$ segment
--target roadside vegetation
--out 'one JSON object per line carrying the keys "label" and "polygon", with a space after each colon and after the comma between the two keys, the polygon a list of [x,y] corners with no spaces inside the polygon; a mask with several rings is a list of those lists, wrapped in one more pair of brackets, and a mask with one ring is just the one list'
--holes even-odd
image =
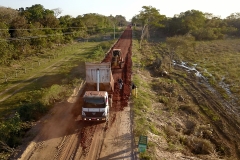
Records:
{"label": "roadside vegetation", "polygon": [[151,53],[148,58],[149,61],[154,60],[157,68],[161,67],[161,69],[171,71],[172,63],[173,60],[180,64],[184,62],[189,69],[194,68],[202,74],[207,80],[221,95],[225,100],[232,101],[237,105],[239,105],[240,79],[239,65],[238,65],[240,49],[239,47],[240,19],[239,13],[233,13],[223,20],[221,18],[210,13],[206,13],[196,10],[190,10],[177,14],[172,18],[168,18],[164,15],[161,15],[159,10],[151,6],[143,6],[139,14],[133,17],[132,21],[133,25],[133,29],[139,30],[139,35],[136,37],[139,41],[139,49],[141,49],[144,41],[157,42],[149,48],[148,52]]}
{"label": "roadside vegetation", "polygon": [[57,18],[62,11],[58,8],[52,10],[44,8],[41,4],[37,4],[16,9],[0,7],[0,74],[0,159],[6,159],[15,149],[21,142],[22,137],[34,124],[38,120],[43,116],[59,101],[63,101],[71,94],[73,89],[81,83],[85,76],[80,74],[79,70],[83,69],[84,61],[98,61],[102,60],[108,50],[115,41],[114,37],[118,38],[128,22],[121,15],[113,16],[105,16],[98,14],[92,13],[80,15],[75,18],[70,15],[61,16]]}
{"label": "roadside vegetation", "polygon": [[[239,134],[233,136],[228,125],[224,123],[232,123],[231,117],[238,125],[240,119],[230,114],[229,119],[224,119],[215,106],[226,110],[222,104],[222,100],[231,104],[234,99],[235,110],[238,111],[239,101],[239,89],[236,89],[239,81],[239,73],[234,71],[239,70],[239,64],[233,61],[239,59],[238,39],[219,40],[211,41],[197,41],[192,37],[188,35],[183,36],[169,37],[164,40],[154,38],[153,42],[151,38],[143,41],[141,50],[139,46],[141,31],[137,27],[134,31],[133,50],[133,81],[138,87],[138,93],[137,97],[133,98],[134,106],[134,126],[135,142],[137,143],[140,135],[147,135],[149,142],[147,151],[140,154],[140,159],[177,159],[181,157],[196,157],[204,159],[237,159],[239,155],[235,151],[234,142],[233,137],[239,137]],[[196,72],[185,69],[182,67],[174,66],[173,60],[177,63],[185,62],[186,66],[193,67],[200,71],[205,78],[202,79],[195,74]],[[222,136],[228,137],[230,141],[226,142]],[[173,52],[170,52],[169,47],[175,48]],[[222,81],[228,85],[222,86]],[[231,109],[223,112],[231,112]],[[230,87],[235,88],[233,91]],[[215,90],[213,93],[211,89]]]}
{"label": "roadside vegetation", "polygon": [[[146,135],[150,138],[147,151],[139,156],[143,159],[171,159],[171,156],[196,157],[204,159],[233,159],[240,158],[240,144],[238,128],[240,121],[236,114],[229,114],[229,110],[223,107],[223,102],[229,105],[234,113],[239,113],[240,100],[240,67],[238,63],[240,59],[239,37],[240,29],[240,13],[234,13],[223,19],[212,14],[194,10],[182,12],[170,18],[160,14],[159,10],[151,6],[143,6],[139,14],[132,18],[132,28],[134,32],[133,51],[133,80],[138,88],[138,96],[133,98],[134,106],[134,130],[136,141],[140,135]],[[108,17],[93,13],[81,15],[74,18],[69,15],[57,17],[62,12],[58,8],[51,10],[44,8],[40,3],[30,7],[15,9],[0,7],[0,92],[1,98],[6,98],[0,102],[0,159],[6,159],[21,142],[21,138],[28,129],[42,116],[46,114],[56,102],[63,100],[71,94],[73,88],[81,82],[84,77],[78,71],[83,68],[85,61],[98,61],[102,60],[106,52],[114,42],[114,35],[113,28],[115,28],[116,39],[127,24],[126,18],[120,15]],[[189,70],[174,66],[173,60],[176,64],[184,64]],[[201,73],[201,77],[195,73]]]}
{"label": "roadside vegetation", "polygon": [[[38,74],[25,82],[17,86],[23,88],[0,103],[1,110],[0,114],[4,121],[0,122],[0,127],[1,157],[4,159],[12,153],[17,146],[21,144],[21,140],[27,130],[29,130],[35,123],[38,120],[48,112],[53,106],[57,102],[63,101],[72,94],[72,90],[77,87],[85,77],[85,75],[80,74],[80,70],[83,70],[85,61],[92,61],[98,62],[102,60],[108,50],[115,41],[116,40],[95,42],[83,42],[70,44],[66,47],[72,48],[68,52],[65,50],[57,50],[60,57],[46,62],[44,65],[34,68],[23,76],[18,77],[19,80],[9,80],[7,84],[5,81],[3,88],[10,87],[15,84],[22,81],[25,77],[29,77],[36,73]],[[56,62],[58,63],[51,67],[47,67]],[[3,95],[12,94],[10,90],[10,92]],[[45,68],[48,68],[46,71]]]}

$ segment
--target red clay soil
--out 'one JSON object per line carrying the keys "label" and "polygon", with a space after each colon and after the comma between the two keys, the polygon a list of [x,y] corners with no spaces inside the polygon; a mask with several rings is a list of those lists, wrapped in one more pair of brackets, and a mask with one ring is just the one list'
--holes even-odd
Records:
{"label": "red clay soil", "polygon": [[[121,69],[117,67],[112,67],[112,73],[114,81],[114,87],[115,89],[113,95],[113,107],[114,111],[123,110],[124,107],[128,105],[128,102],[131,91],[131,73],[132,63],[131,59],[132,49],[132,31],[130,27],[129,28],[128,26],[119,39],[111,49],[110,49],[105,58],[102,62],[111,62],[112,56],[112,50],[115,49],[121,49],[123,60],[124,58],[124,65]],[[119,90],[119,86],[117,80],[119,79],[117,78],[121,78],[122,79],[124,84],[122,90]]]}
{"label": "red clay soil", "polygon": [[[131,91],[131,73],[132,63],[131,59],[132,49],[132,31],[130,27],[128,26],[123,33],[116,43],[113,45],[106,55],[102,62],[111,62],[112,58],[112,50],[115,49],[121,49],[122,55],[124,62],[124,64],[122,68],[114,67],[111,68],[114,81],[114,91],[112,97],[113,101],[113,105],[110,109],[110,117],[109,122],[110,120],[108,127],[111,127],[112,125],[115,121],[116,116],[116,112],[124,110],[122,109],[127,106]],[[100,131],[104,126],[104,124],[97,124],[93,122],[88,122],[90,123],[85,122],[82,129],[81,136],[80,134],[81,140],[82,152],[84,155],[89,154],[90,145],[92,142],[93,135]],[[123,86],[121,90],[119,88],[118,80],[120,77],[123,81]],[[107,129],[106,126],[105,129]]]}

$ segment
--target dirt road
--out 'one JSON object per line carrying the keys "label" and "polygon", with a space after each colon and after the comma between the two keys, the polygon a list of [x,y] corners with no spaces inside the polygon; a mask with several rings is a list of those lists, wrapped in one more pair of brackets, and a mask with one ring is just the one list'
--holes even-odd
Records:
{"label": "dirt road", "polygon": [[[96,158],[105,159],[109,159],[109,157],[123,157],[127,159],[133,159],[133,150],[134,148],[133,143],[130,113],[130,108],[128,105],[128,101],[130,96],[131,74],[131,56],[132,34],[131,28],[126,28],[126,29],[120,38],[110,50],[110,52],[103,61],[107,62],[111,61],[111,52],[113,48],[120,48],[122,51],[125,63],[123,69],[112,68],[112,72],[115,83],[115,90],[113,94],[113,106],[110,111],[110,121],[107,128],[105,123],[86,122],[84,123],[75,118],[72,114],[72,108],[78,106],[79,108],[78,99],[82,93],[81,86],[75,89],[73,95],[69,97],[68,101],[55,104],[55,107],[51,110],[49,114],[42,118],[30,131],[27,136],[25,144],[20,147],[18,152],[13,157],[13,159],[28,160],[43,159],[47,160],[58,159],[98,159]],[[120,90],[116,80],[120,77],[123,79],[124,84],[122,89]],[[31,138],[35,133],[37,135],[32,141]]]}

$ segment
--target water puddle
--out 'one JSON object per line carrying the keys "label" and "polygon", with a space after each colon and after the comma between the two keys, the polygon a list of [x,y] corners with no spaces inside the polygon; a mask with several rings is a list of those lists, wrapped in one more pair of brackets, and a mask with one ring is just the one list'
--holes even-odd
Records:
{"label": "water puddle", "polygon": [[[207,86],[208,90],[219,97],[223,97],[222,96],[217,90],[212,87],[208,80],[208,78],[204,77],[196,68],[197,64],[193,64],[193,66],[187,66],[189,65],[185,62],[179,62],[173,61],[173,65],[176,66],[180,67],[184,69],[189,73],[191,73],[189,72],[196,74],[194,75],[200,79],[199,83],[204,84]],[[232,113],[236,114],[237,111],[234,106],[236,106],[236,100],[234,96],[233,95],[230,90],[230,86],[224,82],[225,78],[224,76],[219,83],[219,86],[224,89],[229,98],[229,100],[227,101],[223,99],[222,100],[223,103],[225,107],[229,109]],[[207,74],[215,80],[214,76],[205,69],[204,68],[204,73]]]}
{"label": "water puddle", "polygon": [[228,95],[228,96],[232,96],[232,94],[230,90],[230,85],[229,85],[224,82],[225,78],[226,77],[222,77],[221,81],[219,83],[220,86],[225,90]]}

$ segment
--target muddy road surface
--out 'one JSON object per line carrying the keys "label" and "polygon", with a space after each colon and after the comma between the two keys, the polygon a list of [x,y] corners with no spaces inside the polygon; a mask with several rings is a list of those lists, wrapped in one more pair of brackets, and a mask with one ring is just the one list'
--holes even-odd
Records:
{"label": "muddy road surface", "polygon": [[[106,55],[102,62],[110,62],[112,58],[112,54],[111,53],[113,49],[121,49],[123,55],[124,63],[122,68],[112,67],[112,72],[115,84],[114,85],[115,89],[113,95],[113,105],[110,110],[110,117],[108,123],[90,122],[84,122],[80,120],[73,113],[75,107],[81,108],[79,100],[83,93],[84,83],[74,90],[74,92],[68,100],[64,102],[56,103],[54,108],[50,112],[50,113],[41,119],[29,132],[27,136],[29,137],[24,144],[19,148],[17,153],[11,159],[28,160],[43,159],[47,160],[60,159],[64,160],[69,159],[107,159],[114,158],[135,159],[133,152],[134,151],[131,117],[131,111],[128,103],[131,90],[131,69],[132,65],[131,61],[132,31],[130,27],[127,27],[121,36]],[[123,79],[123,88],[119,89],[118,78]],[[38,135],[33,140],[30,138],[34,135]]]}

